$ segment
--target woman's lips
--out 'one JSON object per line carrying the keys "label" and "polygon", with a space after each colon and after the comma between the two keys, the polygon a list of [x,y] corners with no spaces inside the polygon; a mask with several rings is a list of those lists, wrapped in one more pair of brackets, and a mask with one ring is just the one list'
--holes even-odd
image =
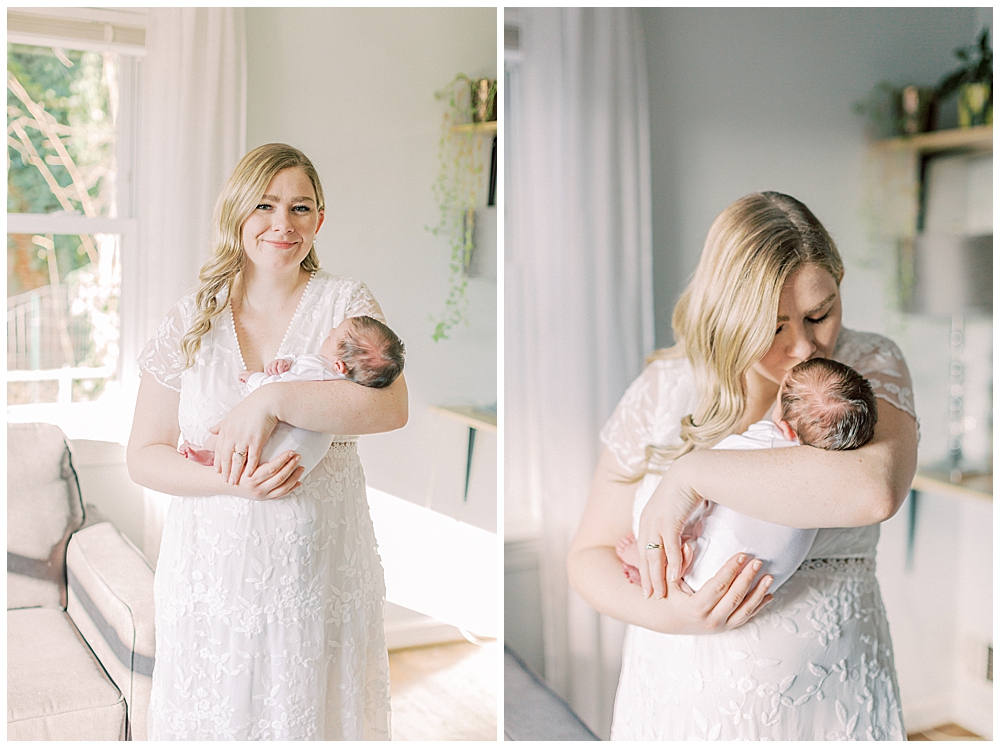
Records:
{"label": "woman's lips", "polygon": [[295,246],[297,242],[282,242],[270,240],[266,240],[266,244],[267,243],[274,247],[278,249],[289,249]]}

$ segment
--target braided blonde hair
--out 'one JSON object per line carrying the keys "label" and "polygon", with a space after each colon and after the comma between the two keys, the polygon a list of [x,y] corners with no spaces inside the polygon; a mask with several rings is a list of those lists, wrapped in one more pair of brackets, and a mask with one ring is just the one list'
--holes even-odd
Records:
{"label": "braided blonde hair", "polygon": [[[274,176],[287,168],[299,168],[310,178],[316,194],[317,210],[324,210],[325,204],[320,179],[311,161],[300,151],[286,144],[274,143],[258,147],[246,154],[236,167],[219,196],[214,210],[211,244],[212,256],[202,267],[199,274],[200,283],[196,293],[196,313],[193,323],[182,338],[181,347],[187,367],[193,366],[202,338],[211,329],[213,321],[223,310],[232,293],[234,281],[246,265],[246,257],[242,240],[242,226],[257,206]],[[299,266],[310,273],[319,269],[319,261],[314,245]]]}
{"label": "braided blonde hair", "polygon": [[646,446],[647,467],[660,466],[695,449],[707,449],[729,434],[744,413],[748,399],[746,374],[767,353],[773,341],[781,290],[790,276],[806,264],[814,264],[827,270],[839,285],[843,272],[842,260],[830,235],[804,204],[789,196],[772,191],[748,195],[729,206],[712,223],[694,276],[675,306],[672,320],[676,346],[653,353],[648,360],[686,356],[693,368],[698,398],[694,413],[681,418],[681,444]]}

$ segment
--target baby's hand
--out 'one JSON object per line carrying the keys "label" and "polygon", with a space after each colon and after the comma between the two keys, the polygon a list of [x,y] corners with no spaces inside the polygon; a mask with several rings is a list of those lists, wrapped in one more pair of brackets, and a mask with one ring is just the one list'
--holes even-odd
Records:
{"label": "baby's hand", "polygon": [[264,373],[269,376],[273,376],[284,373],[290,370],[291,366],[291,362],[287,359],[279,358],[268,363],[265,368]]}
{"label": "baby's hand", "polygon": [[248,370],[244,371],[239,374],[238,379],[241,383],[247,383],[249,379],[252,374],[253,373]]}

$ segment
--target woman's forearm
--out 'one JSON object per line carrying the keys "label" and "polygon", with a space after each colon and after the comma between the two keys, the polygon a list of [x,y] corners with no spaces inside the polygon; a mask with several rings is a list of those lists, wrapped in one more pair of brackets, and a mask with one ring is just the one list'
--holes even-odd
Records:
{"label": "woman's forearm", "polygon": [[150,489],[175,496],[202,496],[224,494],[231,494],[233,489],[213,467],[201,465],[184,457],[175,449],[165,444],[149,444],[144,446],[129,446],[127,454],[127,465],[130,476],[133,482]]}
{"label": "woman's forearm", "polygon": [[880,428],[883,424],[882,410],[886,410],[884,429],[871,443],[857,450],[829,451],[808,447],[749,451],[707,450],[689,454],[676,462],[665,479],[679,480],[692,488],[698,495],[755,518],[799,528],[865,526],[886,520],[894,514],[905,498],[916,467],[916,436],[912,418],[890,406],[880,409]]}
{"label": "woman's forearm", "polygon": [[628,582],[622,571],[622,565],[611,547],[590,547],[571,551],[567,564],[570,586],[589,604],[599,612],[621,621],[664,633],[676,633],[679,628],[673,603],[676,598],[669,595],[665,599],[646,598],[641,586]]}
{"label": "woman's forearm", "polygon": [[830,451],[807,447],[748,451],[706,450],[688,454],[676,462],[667,473],[664,482],[687,486],[700,496],[752,517],[798,528],[866,526],[886,520],[896,512],[906,496],[916,468],[916,429],[913,417],[880,399],[879,419],[873,441],[858,450]]}
{"label": "woman's forearm", "polygon": [[388,387],[379,389],[366,387],[344,380],[317,382],[290,382],[270,384],[260,388],[252,394],[267,398],[268,408],[277,419],[301,428],[325,433],[358,435],[385,432],[400,428],[406,424],[408,417],[408,396],[405,380],[401,376]]}

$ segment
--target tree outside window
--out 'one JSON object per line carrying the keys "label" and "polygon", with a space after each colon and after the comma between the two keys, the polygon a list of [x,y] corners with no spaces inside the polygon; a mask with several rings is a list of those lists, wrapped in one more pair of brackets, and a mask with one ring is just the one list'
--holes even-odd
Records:
{"label": "tree outside window", "polygon": [[115,376],[118,360],[121,231],[116,231],[120,211],[118,186],[119,118],[123,56],[109,51],[86,51],[9,43],[8,48],[8,272],[8,405],[53,402],[67,403],[96,399]]}

